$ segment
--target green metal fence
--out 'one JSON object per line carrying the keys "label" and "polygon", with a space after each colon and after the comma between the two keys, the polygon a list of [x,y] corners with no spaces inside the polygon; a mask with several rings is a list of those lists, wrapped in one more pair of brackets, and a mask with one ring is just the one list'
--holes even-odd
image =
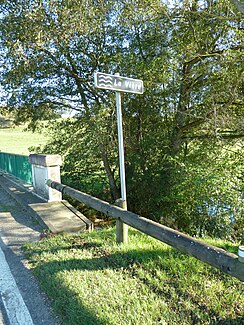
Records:
{"label": "green metal fence", "polygon": [[21,155],[9,153],[0,152],[0,169],[1,169],[28,183],[32,183],[32,171],[28,156]]}

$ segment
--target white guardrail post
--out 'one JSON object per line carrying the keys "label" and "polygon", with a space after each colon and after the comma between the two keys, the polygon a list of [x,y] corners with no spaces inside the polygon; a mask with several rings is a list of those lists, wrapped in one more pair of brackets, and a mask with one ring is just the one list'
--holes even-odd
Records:
{"label": "white guardrail post", "polygon": [[57,182],[61,182],[60,175],[60,167],[62,164],[62,160],[60,155],[55,155],[33,154],[29,154],[29,160],[32,166],[33,187],[36,194],[49,202],[54,201],[62,201],[62,194],[54,189],[51,188],[46,185],[47,180],[50,179],[54,180]]}

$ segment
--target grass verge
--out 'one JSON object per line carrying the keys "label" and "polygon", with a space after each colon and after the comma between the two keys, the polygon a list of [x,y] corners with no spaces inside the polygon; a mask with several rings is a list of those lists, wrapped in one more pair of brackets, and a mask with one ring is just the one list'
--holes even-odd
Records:
{"label": "grass verge", "polygon": [[[85,233],[78,235],[70,235],[64,234],[45,239],[37,243],[29,243],[24,246],[25,253],[29,260],[29,264],[32,268],[42,287],[52,301],[53,308],[60,317],[62,323],[66,325],[117,324],[133,324],[137,325],[168,324],[244,324],[244,306],[243,283],[191,257],[180,253],[174,249],[137,231],[130,229],[130,241],[128,245],[119,245],[115,243],[115,228],[109,228],[89,233]],[[238,245],[221,241],[211,241],[211,244],[236,251]]]}
{"label": "grass verge", "polygon": [[45,144],[48,140],[47,137],[42,134],[38,133],[33,133],[30,131],[25,131],[25,127],[16,127],[14,128],[0,128],[0,151],[10,153],[20,154],[25,155],[29,155],[30,152],[29,152],[28,148]]}

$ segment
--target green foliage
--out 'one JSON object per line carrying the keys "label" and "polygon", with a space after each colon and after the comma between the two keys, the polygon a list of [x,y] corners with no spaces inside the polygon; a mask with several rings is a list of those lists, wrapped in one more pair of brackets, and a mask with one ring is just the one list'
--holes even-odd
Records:
{"label": "green foliage", "polygon": [[238,142],[235,147],[227,144],[222,148],[222,144],[217,142],[214,147],[212,144],[204,144],[199,148],[191,150],[182,163],[175,166],[174,180],[171,192],[162,198],[162,207],[166,207],[163,212],[165,220],[171,218],[172,225],[189,233],[192,235],[201,236],[223,237],[231,239],[242,239],[243,242],[244,226],[243,217],[244,213],[243,194],[243,176],[244,168],[242,156],[242,148]]}
{"label": "green foliage", "polygon": [[39,150],[48,154],[59,154],[63,157],[62,174],[62,182],[68,185],[76,188],[82,191],[107,200],[111,201],[111,195],[110,188],[105,169],[103,168],[102,155],[103,148],[107,155],[109,150],[110,163],[115,168],[117,163],[116,150],[111,144],[114,140],[114,136],[111,127],[111,123],[105,121],[114,118],[109,109],[104,108],[99,110],[98,114],[88,119],[80,118],[68,118],[57,121],[53,121],[50,126],[46,125],[46,132],[50,135],[52,140],[45,146]]}
{"label": "green foliage", "polygon": [[[241,147],[243,135],[243,22],[239,2],[219,0],[207,1],[176,1],[170,5],[160,0],[122,1],[52,1],[25,0],[16,2],[6,0],[1,4],[2,14],[0,19],[1,46],[3,66],[1,72],[1,82],[9,95],[8,106],[18,111],[18,120],[30,120],[33,129],[42,118],[51,119],[69,110],[78,113],[74,120],[59,121],[51,125],[52,142],[44,149],[48,153],[60,153],[64,157],[63,180],[68,184],[90,193],[113,201],[119,197],[116,120],[115,115],[115,97],[113,93],[95,89],[93,79],[94,71],[102,71],[144,79],[145,93],[141,96],[123,95],[123,105],[128,203],[129,209],[172,226],[194,234],[224,236],[240,236],[243,223],[241,207],[243,198],[240,171],[242,167],[239,155],[230,155],[225,149],[237,150],[233,142],[236,138]],[[235,214],[235,225],[230,221]]]}

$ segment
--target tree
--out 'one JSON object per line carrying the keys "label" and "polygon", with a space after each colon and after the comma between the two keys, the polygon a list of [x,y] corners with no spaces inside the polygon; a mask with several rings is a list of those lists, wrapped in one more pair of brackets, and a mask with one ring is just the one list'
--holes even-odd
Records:
{"label": "tree", "polygon": [[[5,14],[2,20],[2,42],[5,47],[6,70],[4,71],[5,85],[10,89],[18,89],[17,94],[12,93],[11,102],[23,106],[27,101],[26,94],[28,94],[28,103],[39,108],[43,105],[50,105],[54,108],[69,107],[76,109],[86,109],[88,104],[89,96],[95,97],[94,91],[88,87],[89,82],[83,82],[87,77],[90,82],[92,73],[89,68],[96,69],[99,54],[102,49],[102,44],[97,44],[96,33],[92,39],[92,43],[89,37],[94,31],[94,24],[88,26],[88,8],[91,13],[95,10],[93,6],[86,7],[82,6],[78,12],[76,11],[78,2],[74,2],[71,8],[68,1],[64,2],[61,6],[58,1],[47,2],[33,1],[19,1],[18,3],[8,2],[3,3]],[[98,23],[98,29],[102,24],[102,11]],[[73,100],[75,107],[71,107]]]}
{"label": "tree", "polygon": [[[126,16],[127,5],[121,13],[122,21],[127,27],[128,52],[123,62],[124,69],[137,71],[136,75],[142,75],[145,82],[146,93],[143,100],[129,100],[125,106],[131,109],[125,125],[128,125],[127,136],[127,157],[129,177],[129,181],[134,179],[133,194],[141,191],[138,196],[142,197],[148,208],[148,202],[145,198],[150,198],[155,211],[167,210],[165,218],[172,212],[172,203],[166,210],[167,202],[163,199],[160,208],[153,198],[153,193],[162,198],[168,198],[167,194],[174,185],[174,181],[177,163],[187,159],[187,155],[207,139],[216,143],[215,137],[232,140],[243,137],[243,126],[241,119],[243,112],[242,45],[241,16],[234,13],[228,3],[213,1],[184,1],[182,7],[177,7],[167,11],[164,7],[158,8],[150,15],[146,12],[142,21],[143,3],[138,4],[139,8],[133,11],[138,13],[138,18],[135,14]],[[142,200],[138,199],[134,202],[138,206]],[[151,187],[144,185],[143,180]],[[150,195],[144,194],[146,189]],[[152,15],[156,21],[152,21]],[[125,66],[128,61],[129,67]]]}
{"label": "tree", "polygon": [[[5,68],[2,72],[2,82],[10,94],[8,105],[18,110],[19,121],[29,119],[33,129],[40,119],[49,119],[53,117],[53,112],[60,111],[75,110],[79,116],[87,120],[92,119],[96,112],[91,108],[102,104],[106,99],[94,89],[93,77],[94,71],[102,67],[106,70],[108,56],[112,54],[109,45],[109,40],[107,36],[110,25],[107,19],[111,10],[111,1],[85,2],[81,5],[80,1],[49,1],[21,1],[17,2],[7,1],[2,4],[3,14],[1,25],[1,36],[3,51],[5,58]],[[112,177],[111,169],[108,163],[107,150],[102,140],[98,148],[111,184],[112,195],[116,198],[118,190]]]}
{"label": "tree", "polygon": [[[168,6],[161,1],[152,0],[134,1],[86,1],[30,1],[5,1],[1,6],[3,14],[1,18],[1,43],[5,67],[1,72],[1,79],[10,94],[9,105],[18,110],[19,116],[34,122],[44,118],[51,118],[53,112],[68,109],[77,110],[77,119],[59,125],[60,135],[47,150],[61,150],[67,162],[66,166],[78,172],[75,179],[80,180],[90,170],[100,170],[102,161],[113,200],[119,196],[118,165],[116,157],[116,125],[114,117],[114,95],[108,92],[95,90],[93,82],[94,70],[142,78],[145,84],[144,96],[123,95],[126,163],[129,208],[149,217],[188,231],[191,224],[197,225],[193,233],[203,233],[200,216],[213,221],[211,214],[206,208],[206,196],[202,195],[201,186],[214,189],[215,182],[208,182],[209,175],[219,170],[218,178],[223,186],[226,180],[220,161],[214,163],[214,158],[239,139],[238,146],[244,133],[241,117],[243,113],[243,28],[242,15],[230,1],[214,0],[175,1],[175,5]],[[238,177],[233,196],[226,197],[227,189],[221,192],[223,205],[225,199],[229,206],[234,206],[240,197],[241,185]],[[223,158],[226,162],[235,159],[239,167],[241,161],[226,154]],[[240,208],[236,215],[236,221],[241,214]],[[214,191],[210,191],[209,203]],[[82,151],[79,156],[79,143]],[[207,165],[209,173],[204,172]]]}

